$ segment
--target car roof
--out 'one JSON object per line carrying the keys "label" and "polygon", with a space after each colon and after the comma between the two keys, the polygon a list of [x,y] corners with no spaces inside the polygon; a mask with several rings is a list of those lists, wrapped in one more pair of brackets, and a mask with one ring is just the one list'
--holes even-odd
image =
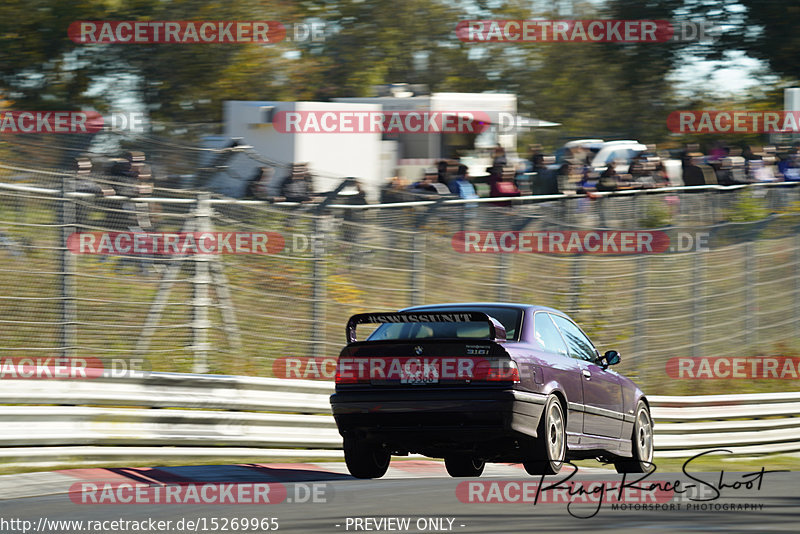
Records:
{"label": "car roof", "polygon": [[605,141],[602,139],[581,139],[579,140],[575,140],[566,142],[563,146],[567,148],[571,148],[577,146],[590,145],[602,145]]}
{"label": "car roof", "polygon": [[643,144],[638,141],[634,140],[614,140],[612,141],[606,141],[603,143],[607,146],[611,146],[625,144]]}
{"label": "car roof", "polygon": [[461,307],[496,307],[515,308],[523,310],[529,309],[533,311],[547,311],[565,315],[564,313],[556,309],[544,306],[521,303],[493,302],[462,302],[458,303],[447,303],[423,305],[408,307],[399,311],[408,311],[429,310],[446,307],[454,308]]}

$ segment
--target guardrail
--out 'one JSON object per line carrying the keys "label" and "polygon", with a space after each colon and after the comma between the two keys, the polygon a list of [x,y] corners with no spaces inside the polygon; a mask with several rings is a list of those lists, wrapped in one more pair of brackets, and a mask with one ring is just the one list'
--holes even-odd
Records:
{"label": "guardrail", "polygon": [[753,394],[688,396],[684,397],[664,396],[649,397],[655,422],[654,442],[657,458],[685,457],[713,448],[724,448],[736,454],[762,454],[800,451],[800,392],[782,392]]}
{"label": "guardrail", "polygon": [[[248,458],[341,458],[341,440],[330,412],[328,397],[333,390],[331,383],[305,380],[165,373],[154,373],[142,378],[102,378],[82,380],[0,380],[0,422],[3,428],[0,441],[6,466],[82,465],[107,461],[161,460],[171,458],[202,460]],[[650,396],[655,426],[656,457],[686,457],[711,448],[726,448],[739,455],[800,451],[800,392],[788,393],[678,397]]]}

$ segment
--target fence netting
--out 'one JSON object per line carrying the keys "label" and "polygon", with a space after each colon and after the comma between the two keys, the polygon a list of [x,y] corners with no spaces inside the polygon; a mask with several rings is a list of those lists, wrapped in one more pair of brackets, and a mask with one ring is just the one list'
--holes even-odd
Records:
{"label": "fence netting", "polygon": [[[103,176],[78,175],[74,170],[36,170],[0,165],[0,352],[7,357],[78,355],[102,360],[143,358],[151,370],[273,376],[275,361],[285,358],[335,358],[344,343],[344,323],[354,312],[395,310],[409,305],[466,301],[499,301],[533,303],[554,307],[572,315],[602,350],[616,348],[623,356],[619,369],[653,393],[722,392],[714,381],[686,383],[666,379],[665,361],[678,356],[754,356],[797,350],[800,333],[800,187],[781,185],[695,191],[677,190],[608,196],[524,199],[509,205],[431,201],[399,207],[352,205],[335,200],[323,209],[314,204],[283,205],[227,199],[201,192],[155,186],[143,191]],[[599,228],[662,231],[674,245],[687,236],[706,235],[702,251],[694,245],[650,254],[464,253],[454,243],[454,234],[466,231],[591,231]],[[112,232],[171,233],[204,231],[279,234],[282,249],[268,254],[163,254],[75,253],[66,246],[71,234]],[[103,192],[106,183],[114,194]]]}

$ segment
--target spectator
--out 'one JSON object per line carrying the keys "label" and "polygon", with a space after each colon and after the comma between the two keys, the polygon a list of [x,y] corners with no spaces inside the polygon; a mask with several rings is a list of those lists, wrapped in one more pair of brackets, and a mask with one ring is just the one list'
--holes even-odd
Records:
{"label": "spectator", "polygon": [[450,183],[450,191],[454,194],[458,195],[460,199],[473,199],[478,198],[478,196],[473,185],[469,180],[467,176],[467,169],[466,165],[461,164],[458,168],[455,179]]}
{"label": "spectator", "polygon": [[785,181],[800,181],[800,164],[797,153],[791,153],[785,155],[778,164],[778,170]]}
{"label": "spectator", "polygon": [[[136,151],[126,152],[124,157],[113,161],[110,170],[117,194],[132,198],[153,193],[152,175],[149,165],[144,164],[145,158],[144,153]],[[109,210],[106,214],[105,224],[109,229],[122,230],[147,231],[151,229],[149,214],[150,208],[149,203],[113,200],[109,202]]]}
{"label": "spectator", "polygon": [[275,194],[271,194],[273,187],[271,184],[273,178],[274,172],[271,167],[259,167],[256,171],[252,179],[248,182],[247,186],[246,197],[263,200],[271,197],[278,196],[279,191],[275,191]]}
{"label": "spectator", "polygon": [[751,146],[747,145],[743,150],[741,156],[747,161],[748,161],[760,159],[762,158],[754,152]]}
{"label": "spectator", "polygon": [[437,190],[433,183],[437,183],[438,175],[437,171],[434,169],[427,169],[424,174],[422,180],[412,183],[409,190],[416,193],[433,194],[437,193]]}
{"label": "spectator", "polygon": [[557,182],[558,192],[564,194],[574,194],[581,186],[580,184],[582,176],[580,172],[579,173],[580,167],[574,163],[566,162],[562,164],[557,173]]}
{"label": "spectator", "polygon": [[708,157],[709,162],[714,162],[719,161],[728,156],[730,151],[720,140],[715,141],[711,150]]}
{"label": "spectator", "polygon": [[658,188],[663,187],[668,187],[671,185],[670,180],[663,160],[659,157],[655,159],[653,173],[652,177],[654,187]]}
{"label": "spectator", "polygon": [[744,166],[744,159],[739,156],[730,156],[721,160],[719,169],[716,171],[717,183],[720,185],[735,185],[748,183]]}
{"label": "spectator", "polygon": [[611,161],[608,164],[606,169],[601,173],[596,187],[597,191],[616,191],[619,186],[620,177],[616,170],[615,162]]}
{"label": "spectator", "polygon": [[448,162],[445,160],[440,160],[437,164],[437,179],[438,183],[444,184],[449,186],[450,181],[448,171]]}
{"label": "spectator", "polygon": [[535,195],[553,195],[558,194],[557,169],[550,168],[547,164],[554,164],[556,159],[552,156],[546,156],[539,153],[535,158],[534,171],[536,174],[533,178],[531,188],[531,193]]}
{"label": "spectator", "polygon": [[770,161],[766,159],[759,160],[752,160],[749,162],[750,170],[750,180],[757,182],[773,182],[778,180],[773,173],[773,169]]}
{"label": "spectator", "polygon": [[529,159],[530,163],[530,167],[533,172],[537,172],[537,165],[541,165],[544,155],[542,152],[542,146],[538,144],[533,144],[529,146],[530,155]]}
{"label": "spectator", "polygon": [[645,181],[645,177],[649,175],[646,159],[644,153],[638,153],[630,162],[628,173],[631,175],[631,180],[635,182],[641,182]]}
{"label": "spectator", "polygon": [[531,161],[532,166],[531,168],[532,172],[540,172],[548,168],[545,164],[545,157],[543,153],[538,153],[532,156]]}
{"label": "spectator", "polygon": [[712,168],[705,164],[703,153],[696,152],[687,155],[688,161],[684,167],[683,180],[685,186],[698,186],[716,183],[716,177]]}
{"label": "spectator", "polygon": [[291,169],[290,173],[281,186],[281,196],[285,198],[287,202],[307,202],[311,200],[311,195],[310,174],[307,169],[307,164],[303,163],[293,163]]}
{"label": "spectator", "polygon": [[[90,159],[84,156],[76,157],[73,163],[73,169],[76,175],[75,184],[75,191],[81,193],[89,193],[98,197],[114,195],[114,190],[106,186],[103,187],[91,178],[92,162]],[[81,198],[76,201],[76,221],[79,228],[88,226],[90,217],[92,200]]]}
{"label": "spectator", "polygon": [[498,144],[494,150],[492,167],[504,167],[508,164],[507,160],[505,148]]}
{"label": "spectator", "polygon": [[686,144],[683,151],[680,154],[681,163],[682,167],[682,175],[685,176],[687,167],[692,165],[692,155],[699,153],[699,145],[695,144]]}
{"label": "spectator", "polygon": [[[509,167],[508,171],[496,166],[492,168],[489,181],[490,189],[490,197],[515,197],[520,196],[520,192],[514,183],[514,169]],[[496,206],[510,206],[511,202],[495,203]]]}
{"label": "spectator", "polygon": [[401,178],[397,176],[388,179],[381,189],[380,196],[380,202],[385,203],[398,202],[408,200],[407,196],[405,194],[409,187],[407,183]]}

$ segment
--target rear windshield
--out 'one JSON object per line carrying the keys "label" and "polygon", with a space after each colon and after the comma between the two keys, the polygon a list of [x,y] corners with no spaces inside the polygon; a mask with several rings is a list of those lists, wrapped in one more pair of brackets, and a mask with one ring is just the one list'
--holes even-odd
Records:
{"label": "rear windshield", "polygon": [[[489,335],[489,326],[487,322],[452,322],[387,323],[379,326],[367,339],[368,341],[443,338],[486,339]],[[470,311],[483,312],[499,321],[506,329],[506,339],[511,340],[516,340],[522,316],[522,310],[517,308],[491,307],[455,307],[447,308],[424,309],[425,312]]]}

